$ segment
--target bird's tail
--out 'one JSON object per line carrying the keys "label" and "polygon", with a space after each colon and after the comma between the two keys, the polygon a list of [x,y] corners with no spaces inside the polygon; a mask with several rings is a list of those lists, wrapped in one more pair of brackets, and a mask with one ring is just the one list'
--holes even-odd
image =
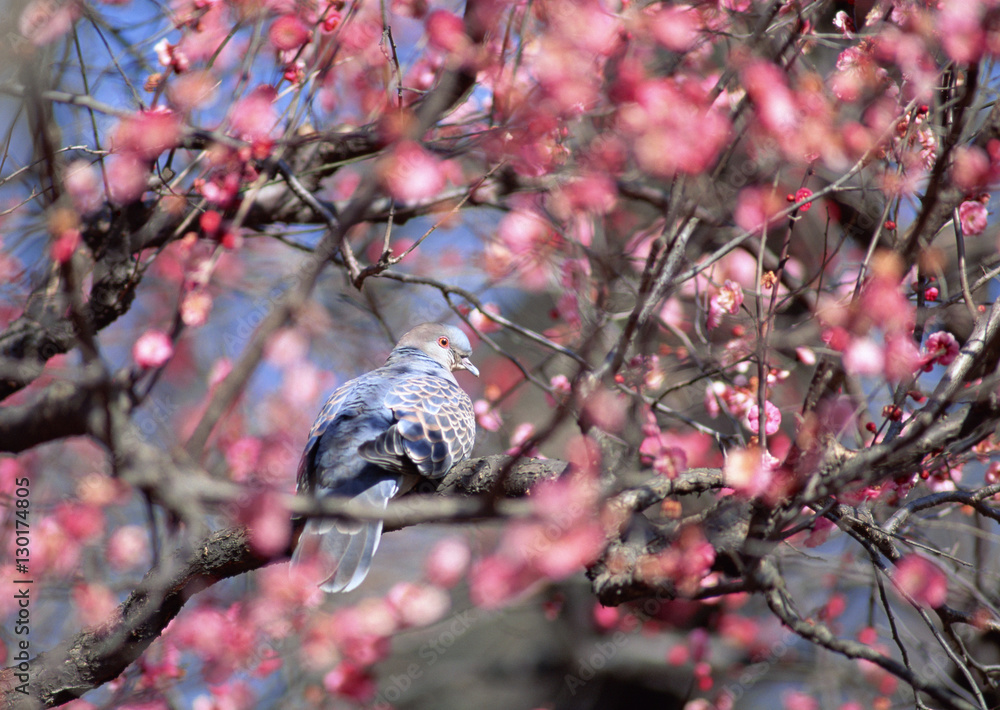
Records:
{"label": "bird's tail", "polygon": [[[313,518],[306,522],[292,557],[292,564],[296,565],[308,559],[315,559],[324,571],[332,568],[331,573],[319,582],[320,588],[327,592],[348,592],[359,586],[366,577],[380,540],[383,524],[382,520],[358,521]],[[399,490],[401,482],[398,477],[385,477],[351,498],[374,510],[385,510],[388,502]]]}

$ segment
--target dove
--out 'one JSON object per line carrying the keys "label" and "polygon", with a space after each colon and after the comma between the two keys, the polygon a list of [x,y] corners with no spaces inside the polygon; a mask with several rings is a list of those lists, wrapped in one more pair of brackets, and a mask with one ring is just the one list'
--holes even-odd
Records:
{"label": "dove", "polygon": [[[421,478],[440,479],[457,463],[469,457],[475,440],[475,419],[471,399],[458,384],[452,372],[463,369],[478,377],[479,372],[469,359],[472,350],[467,336],[454,326],[424,322],[403,335],[382,366],[342,385],[329,396],[313,425],[298,470],[297,491],[320,497],[336,496],[355,500],[372,509],[385,510],[389,500],[412,487]],[[329,563],[329,574],[318,584],[326,592],[347,592],[359,586],[368,573],[381,536],[383,520],[355,521],[331,518],[311,518],[305,523],[292,557],[293,565],[317,554],[321,565]]]}

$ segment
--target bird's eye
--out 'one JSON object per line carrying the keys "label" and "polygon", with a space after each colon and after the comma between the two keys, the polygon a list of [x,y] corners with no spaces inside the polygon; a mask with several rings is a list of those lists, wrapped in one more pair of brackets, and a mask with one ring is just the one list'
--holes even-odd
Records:
{"label": "bird's eye", "polygon": [[450,343],[448,338],[442,335],[437,341],[440,347],[444,348],[448,348]]}

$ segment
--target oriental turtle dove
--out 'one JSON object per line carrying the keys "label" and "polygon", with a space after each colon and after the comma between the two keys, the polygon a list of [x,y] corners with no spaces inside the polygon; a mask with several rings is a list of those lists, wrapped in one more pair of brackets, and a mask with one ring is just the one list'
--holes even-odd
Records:
{"label": "oriental turtle dove", "polygon": [[[470,362],[471,346],[464,333],[454,326],[426,323],[413,328],[400,339],[383,366],[342,385],[328,399],[314,423],[298,471],[297,490],[321,497],[336,496],[353,499],[383,511],[391,497],[413,485],[420,476],[435,479],[443,477],[453,465],[469,457],[475,438],[475,419],[470,398],[458,385],[452,372],[463,368],[478,377],[478,369]],[[312,518],[306,522],[293,555],[293,565],[308,556],[320,555],[320,563],[332,567],[319,586],[327,592],[349,591],[357,587],[367,575],[382,532],[382,520],[360,521]]]}

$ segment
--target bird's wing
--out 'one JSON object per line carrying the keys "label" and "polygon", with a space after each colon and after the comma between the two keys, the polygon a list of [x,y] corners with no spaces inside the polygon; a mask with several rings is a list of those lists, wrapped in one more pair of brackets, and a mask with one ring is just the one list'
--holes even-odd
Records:
{"label": "bird's wing", "polygon": [[475,420],[471,400],[455,382],[428,373],[398,378],[392,384],[384,398],[385,406],[391,410],[395,421],[386,431],[360,447],[362,458],[387,470],[402,473],[417,473],[430,478],[440,478],[456,463],[466,458],[471,452],[475,437]]}

